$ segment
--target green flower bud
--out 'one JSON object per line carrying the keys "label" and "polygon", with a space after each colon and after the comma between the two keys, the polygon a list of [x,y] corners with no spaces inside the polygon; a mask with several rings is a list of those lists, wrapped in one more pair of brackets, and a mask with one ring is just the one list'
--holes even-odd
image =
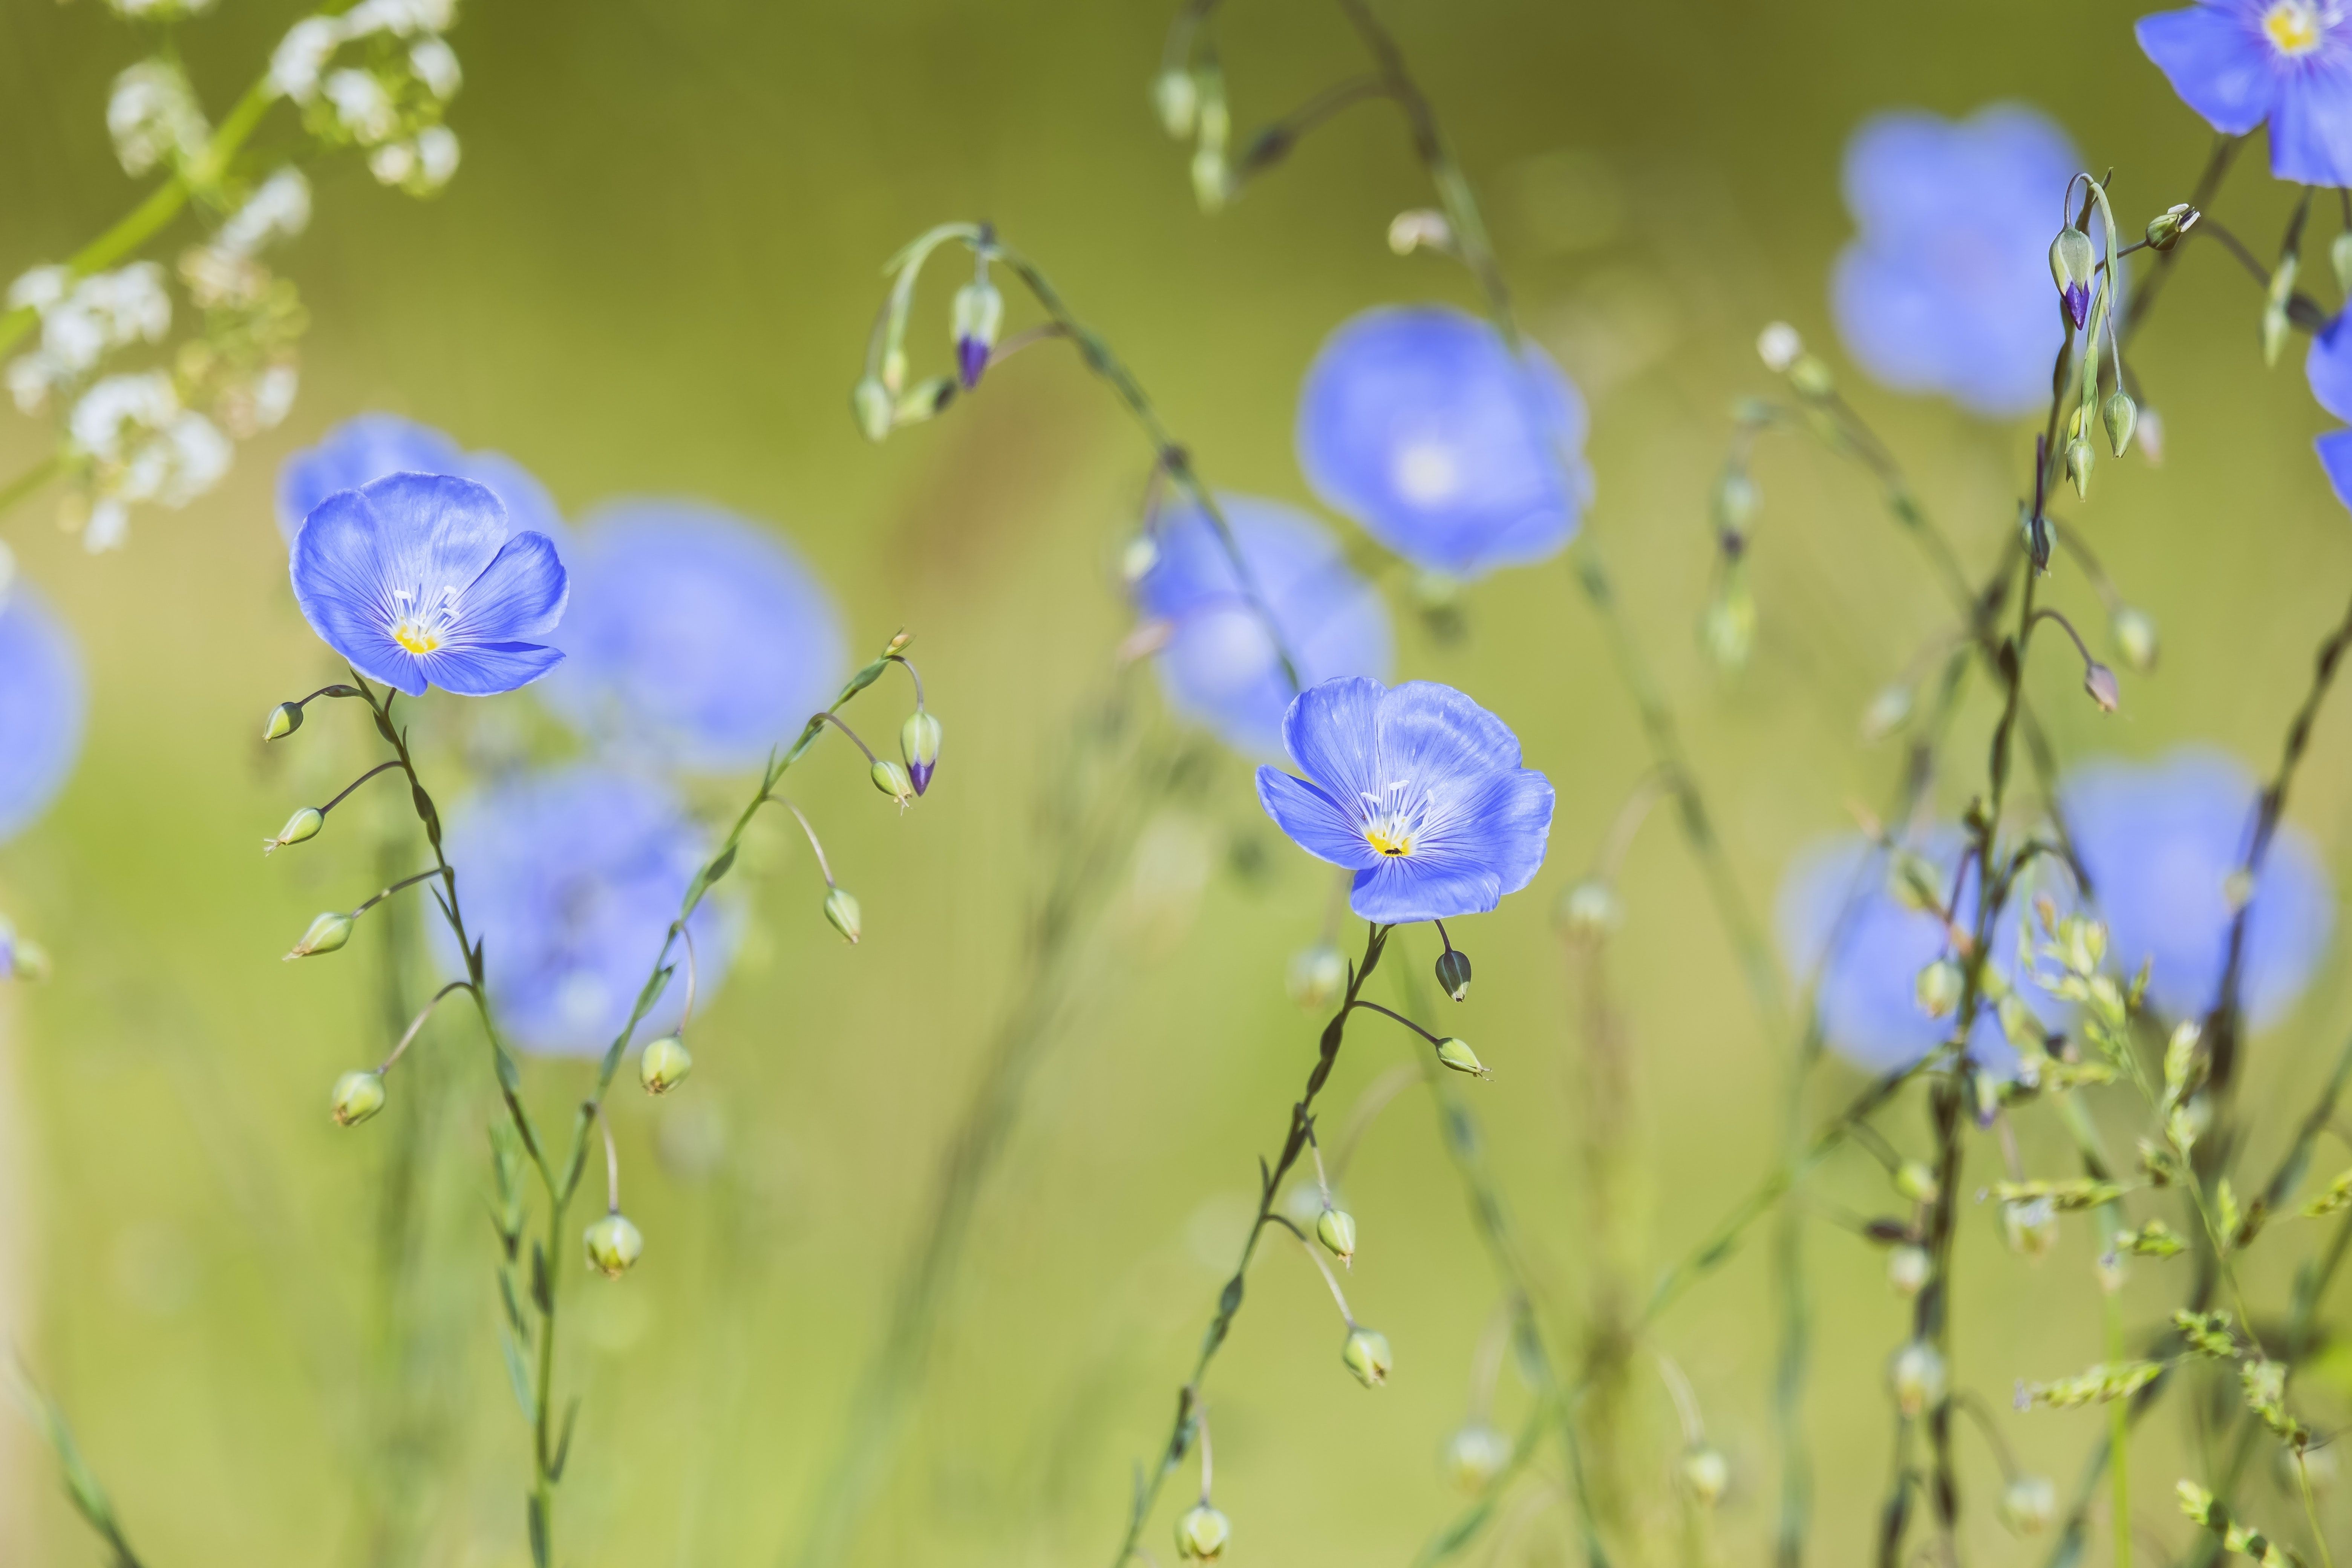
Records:
{"label": "green flower bud", "polygon": [[886,759],[877,759],[870,767],[870,776],[876,787],[897,803],[903,809],[914,799],[914,788],[907,771],[900,763]]}
{"label": "green flower bud", "polygon": [[1297,952],[1289,961],[1286,984],[1290,996],[1302,1009],[1318,1013],[1328,1009],[1339,996],[1348,982],[1347,960],[1337,947],[1325,941]]}
{"label": "green flower bud", "polygon": [[1865,742],[1880,741],[1902,726],[1911,715],[1915,701],[1914,690],[1906,682],[1897,681],[1882,689],[1873,700],[1864,715],[1861,725],[1862,735]]}
{"label": "green flower bud", "polygon": [[925,793],[937,764],[942,736],[940,722],[926,710],[919,707],[902,724],[900,741],[908,773],[918,797]]}
{"label": "green flower bud", "polygon": [[1622,923],[1622,904],[1608,882],[1590,878],[1570,887],[1560,900],[1556,917],[1563,934],[1572,939],[1591,942],[1601,940]]}
{"label": "green flower bud", "polygon": [[897,397],[891,406],[891,426],[925,422],[938,416],[953,401],[959,384],[955,376],[939,375],[919,382]]}
{"label": "green flower bud", "polygon": [[334,1121],[341,1126],[351,1127],[369,1120],[383,1108],[387,1098],[381,1072],[376,1070],[360,1070],[344,1073],[336,1080],[330,1109]]}
{"label": "green flower bud", "polygon": [[1743,467],[1727,467],[1718,480],[1714,496],[1714,521],[1719,540],[1727,543],[1745,540],[1760,502],[1760,495],[1754,480]]}
{"label": "green flower bud", "polygon": [[1718,1504],[1728,1489],[1730,1476],[1727,1459],[1720,1451],[1709,1446],[1702,1445],[1687,1451],[1681,1461],[1682,1479],[1695,1500],[1704,1507],[1711,1508]]}
{"label": "green flower bud", "polygon": [[1231,178],[1222,150],[1208,145],[1205,142],[1196,151],[1191,164],[1191,174],[1197,204],[1204,213],[1220,211],[1231,195]]}
{"label": "green flower bud", "polygon": [[627,1271],[643,1253],[642,1233],[628,1219],[615,1211],[586,1226],[583,1237],[588,1264],[609,1279],[616,1279]]}
{"label": "green flower bud", "polygon": [[1356,1246],[1356,1226],[1351,1215],[1339,1208],[1324,1208],[1316,1224],[1316,1234],[1324,1246],[1345,1264],[1350,1267]]}
{"label": "green flower bud", "polygon": [[1906,1299],[1914,1298],[1924,1289],[1932,1268],[1932,1261],[1927,1250],[1914,1244],[1895,1247],[1888,1255],[1887,1272],[1889,1285],[1900,1296]]}
{"label": "green flower bud", "polygon": [[1194,125],[1199,99],[1196,85],[1189,69],[1171,68],[1159,74],[1152,85],[1153,104],[1162,127],[1171,138],[1180,140],[1189,137]]}
{"label": "green flower bud", "polygon": [[1475,1422],[1461,1429],[1447,1442],[1442,1458],[1445,1475],[1465,1492],[1474,1494],[1481,1492],[1509,1462],[1514,1448],[1510,1438],[1494,1427]]}
{"label": "green flower bud", "polygon": [[1811,353],[1801,353],[1789,367],[1788,374],[1792,387],[1803,396],[1816,399],[1827,396],[1834,388],[1834,378],[1826,363]]}
{"label": "green flower bud", "polygon": [[2067,471],[2076,489],[2078,499],[2086,499],[2091,474],[2095,463],[2095,450],[2088,440],[2079,436],[2066,445],[2065,455]]}
{"label": "green flower bud", "polygon": [[292,951],[285,956],[288,961],[334,952],[347,944],[355,921],[350,914],[331,911],[317,915]]}
{"label": "green flower bud", "polygon": [[1921,969],[1915,980],[1915,994],[1919,1006],[1932,1017],[1941,1018],[1951,1016],[1958,1005],[1964,986],[1964,978],[1958,963],[1948,958],[1938,960]]}
{"label": "green flower bud", "polygon": [[1752,652],[1757,621],[1757,609],[1752,589],[1741,564],[1736,561],[1727,563],[1720,584],[1702,617],[1701,638],[1703,647],[1719,668],[1731,672],[1744,667]]}
{"label": "green flower bud", "polygon": [[658,1096],[666,1093],[687,1077],[693,1066],[691,1055],[677,1035],[666,1035],[647,1044],[641,1055],[640,1078],[642,1085],[648,1093]]}
{"label": "green flower bud", "polygon": [[1906,1197],[1916,1203],[1933,1203],[1938,1196],[1939,1184],[1934,1171],[1923,1162],[1912,1160],[1903,1163],[1895,1174],[1894,1180],[1896,1190]]}
{"label": "green flower bud", "polygon": [[2113,454],[2119,458],[2125,455],[2130,445],[2137,421],[2137,405],[2128,394],[2119,389],[2107,399],[2104,407],[2103,416]]}
{"label": "green flower bud", "polygon": [[276,848],[305,841],[317,836],[324,826],[324,816],[318,808],[305,806],[291,816],[277,837],[264,841],[264,855],[273,853]]}
{"label": "green flower bud", "polygon": [[824,917],[853,946],[859,941],[862,929],[860,907],[856,899],[844,889],[835,886],[828,891],[824,907]]}
{"label": "green flower bud", "polygon": [[2341,292],[2352,297],[2352,229],[2339,234],[2332,243],[2330,253],[2331,264]]}
{"label": "green flower bud", "polygon": [[2036,1261],[2050,1251],[2059,1237],[2059,1223],[2055,1206],[2049,1197],[2003,1203],[2001,1216],[2005,1238],[2011,1251]]}
{"label": "green flower bud", "polygon": [[2159,647],[2157,627],[2151,617],[2135,607],[2125,605],[2116,610],[2111,621],[2111,632],[2117,648],[2128,666],[2143,673],[2153,669],[2158,662]]}
{"label": "green flower bud", "polygon": [[300,705],[290,703],[281,703],[272,710],[266,721],[263,738],[266,742],[284,738],[300,728],[304,718],[304,710]]}
{"label": "green flower bud", "polygon": [[2020,1476],[2008,1483],[2000,1504],[2000,1514],[2004,1523],[2018,1535],[2031,1537],[2044,1533],[2056,1520],[2058,1505],[2056,1488],[2051,1479],[2038,1476]]}
{"label": "green flower bud", "polygon": [[1440,988],[1457,1003],[1465,1000],[1472,979],[1472,963],[1461,950],[1450,948],[1440,954],[1435,965],[1435,974]]}
{"label": "green flower bud", "polygon": [[1491,1073],[1485,1068],[1466,1042],[1457,1037],[1443,1039],[1437,1046],[1437,1058],[1441,1064],[1454,1070],[1483,1078],[1490,1077]]}
{"label": "green flower bud", "polygon": [[2061,229],[2049,249],[2049,261],[2054,283],[2072,319],[2078,329],[2086,323],[2097,262],[2091,237],[2071,224]]}
{"label": "green flower bud", "polygon": [[853,391],[853,413],[860,431],[869,442],[879,443],[887,437],[893,425],[893,401],[888,391],[880,380],[868,375],[859,380]]}
{"label": "green flower bud", "polygon": [[2086,668],[2084,684],[2085,690],[2104,712],[2115,712],[2119,706],[2120,697],[2118,682],[2113,670],[2105,665],[2095,661]]}
{"label": "green flower bud", "polygon": [[1392,1365],[1390,1345],[1384,1335],[1377,1331],[1358,1327],[1351,1330],[1343,1346],[1342,1363],[1367,1388],[1377,1388],[1385,1383]]}
{"label": "green flower bud", "polygon": [[2146,237],[2151,247],[2160,251],[2169,250],[2180,236],[2193,226],[2200,215],[2186,204],[2177,204],[2149,221],[2146,229]]}
{"label": "green flower bud", "polygon": [[1213,1562],[1221,1556],[1230,1537],[1230,1523],[1227,1517],[1203,1500],[1181,1515],[1176,1522],[1175,1531],[1179,1557],[1186,1561]]}
{"label": "green flower bud", "polygon": [[1946,1371],[1943,1358],[1933,1346],[1916,1340],[1897,1352],[1889,1363],[1889,1385],[1898,1409],[1906,1418],[1916,1418],[1932,1406],[1941,1403],[1946,1391]]}
{"label": "green flower bud", "polygon": [[2289,312],[2299,271],[2299,257],[2293,251],[2282,256],[2271,279],[2261,326],[2262,342],[2266,365],[2274,366],[2289,333],[2291,320]]}
{"label": "green flower bud", "polygon": [[961,384],[967,391],[975,387],[986,367],[1001,327],[1003,311],[1003,295],[982,276],[959,288],[951,305],[953,344]]}

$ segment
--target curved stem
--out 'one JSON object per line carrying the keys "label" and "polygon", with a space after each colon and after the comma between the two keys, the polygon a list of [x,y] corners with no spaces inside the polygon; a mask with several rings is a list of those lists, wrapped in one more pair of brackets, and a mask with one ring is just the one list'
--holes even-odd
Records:
{"label": "curved stem", "polygon": [[889,660],[904,668],[912,679],[916,696],[916,705],[919,711],[925,708],[925,695],[923,683],[919,671],[913,662],[901,655],[887,655]]}
{"label": "curved stem", "polygon": [[803,828],[829,889],[837,886],[822,846],[808,818],[793,802],[787,797],[778,796],[778,800],[783,805]]}
{"label": "curved stem", "polygon": [[[395,759],[382,763],[369,769],[324,805],[317,808],[323,816],[369,780],[381,773],[400,767],[400,762]],[[438,873],[427,872],[428,877]]]}
{"label": "curved stem", "polygon": [[828,710],[817,715],[817,720],[830,722],[855,743],[871,764],[878,764],[879,759],[870,747],[834,712]]}
{"label": "curved stem", "polygon": [[681,923],[677,933],[684,944],[687,957],[687,982],[678,1030],[682,1034],[691,1020],[697,993],[698,978],[697,955],[689,926]]}
{"label": "curved stem", "polygon": [[596,1116],[597,1124],[602,1132],[607,1173],[608,1214],[617,1215],[621,1212],[618,1156],[616,1143],[608,1115],[603,1114],[600,1110]]}
{"label": "curved stem", "polygon": [[409,1025],[391,1052],[377,1069],[379,1076],[388,1073],[420,1031],[440,1002],[456,990],[472,990],[472,982],[465,980],[457,980],[445,984],[428,1002]]}
{"label": "curved stem", "polygon": [[1354,1005],[1382,1015],[1402,1025],[1416,1033],[1433,1046],[1443,1044],[1442,1039],[1410,1018],[1381,1005],[1362,999]]}

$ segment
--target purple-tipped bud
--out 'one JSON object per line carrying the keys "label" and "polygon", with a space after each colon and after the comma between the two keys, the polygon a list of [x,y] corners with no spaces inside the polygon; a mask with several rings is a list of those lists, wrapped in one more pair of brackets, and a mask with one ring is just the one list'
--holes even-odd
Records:
{"label": "purple-tipped bud", "polygon": [[2062,300],[2076,329],[2081,330],[2086,326],[2091,302],[2091,290],[2087,284],[2068,284],[2062,291]]}
{"label": "purple-tipped bud", "polygon": [[959,376],[962,386],[968,391],[976,387],[988,363],[992,347],[974,337],[958,337],[955,349]]}
{"label": "purple-tipped bud", "polygon": [[961,384],[966,391],[975,388],[987,365],[1000,329],[1003,310],[1003,297],[984,275],[960,289],[954,298],[951,313],[955,351]]}
{"label": "purple-tipped bud", "polygon": [[2062,229],[2051,247],[2049,259],[2053,279],[2071,320],[2079,331],[2086,325],[2091,301],[2092,288],[2097,263],[2090,237],[2071,225]]}
{"label": "purple-tipped bud", "polygon": [[923,795],[936,768],[941,742],[941,728],[938,720],[926,710],[919,709],[903,723],[901,734],[902,754],[905,760],[908,776],[918,795]]}

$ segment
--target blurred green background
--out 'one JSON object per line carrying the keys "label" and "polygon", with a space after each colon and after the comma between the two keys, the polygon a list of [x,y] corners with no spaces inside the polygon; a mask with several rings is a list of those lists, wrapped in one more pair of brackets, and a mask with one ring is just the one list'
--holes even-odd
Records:
{"label": "blurred green background", "polygon": [[[1128,626],[1115,591],[1149,451],[1069,354],[1050,344],[936,423],[867,447],[846,411],[883,260],[936,221],[989,217],[1119,347],[1218,486],[1305,502],[1290,441],[1293,395],[1318,341],[1351,311],[1387,300],[1470,297],[1445,263],[1383,244],[1390,217],[1428,201],[1394,118],[1358,109],[1228,211],[1197,212],[1146,95],[1167,21],[1162,5],[477,0],[453,34],[467,79],[451,118],[466,162],[445,196],[420,204],[377,187],[353,160],[328,166],[310,230],[280,257],[316,320],[290,422],[185,514],[142,514],[130,550],[89,558],[48,524],[44,500],[6,521],[23,567],[71,616],[92,676],[89,738],[77,777],[48,820],[0,852],[0,903],[50,947],[48,984],[0,991],[2,1322],[67,1409],[151,1563],[525,1562],[524,1437],[494,1342],[479,1039],[436,1026],[394,1111],[341,1133],[324,1114],[327,1086],[388,1032],[376,952],[288,968],[276,961],[310,914],[375,885],[371,834],[339,831],[265,866],[255,839],[338,770],[357,771],[349,715],[327,712],[288,756],[255,737],[273,703],[332,668],[285,588],[269,491],[277,460],[373,406],[508,452],[577,513],[602,497],[684,493],[763,517],[790,534],[833,584],[863,651],[901,625],[948,726],[938,785],[902,821],[841,756],[821,751],[798,788],[866,912],[866,940],[845,949],[820,920],[814,870],[774,821],[734,888],[753,912],[747,956],[698,1036],[697,1077],[660,1103],[616,1105],[644,1264],[617,1284],[569,1279],[565,1382],[586,1394],[559,1556],[572,1563],[781,1563],[812,1512],[974,1080],[1021,1002],[1024,930],[1066,825],[1042,802]],[[1796,441],[1767,445],[1756,560],[1763,629],[1751,668],[1726,682],[1701,658],[1708,499],[1758,327],[1785,316],[1827,350],[1825,270],[1849,231],[1835,184],[1843,137],[1863,114],[1895,104],[2037,103],[2066,124],[2128,215],[2184,199],[2209,145],[2140,55],[2134,6],[1864,5],[1856,0],[1574,5],[1394,0],[1391,18],[1488,205],[1531,328],[1581,383],[1601,496],[1590,525],[1684,722],[1752,902],[1795,848],[1888,795],[1898,760],[1856,721],[1873,694],[1944,624],[1942,603],[1859,475]],[[1284,997],[1286,957],[1317,935],[1328,888],[1258,816],[1244,766],[1229,757],[1187,793],[1111,781],[1140,844],[1089,912],[901,1446],[842,1558],[860,1563],[1097,1563],[1110,1556],[1131,1467],[1162,1433],[1317,1027]],[[2352,552],[2311,456],[2322,417],[2299,375],[2300,347],[2266,374],[2255,345],[2259,294],[2215,250],[2189,254],[2136,363],[2168,426],[2163,467],[2105,464],[2082,524],[2127,593],[2158,619],[2162,669],[2102,719],[2053,651],[2032,688],[2065,756],[2214,740],[2265,769]],[[1211,1382],[1234,1562],[1402,1561],[1461,1504],[1436,1466],[1498,1294],[1416,1087],[1370,1129],[1348,1197],[1363,1231],[1349,1288],[1392,1341],[1391,1386],[1367,1394],[1335,1364],[1340,1337],[1321,1285],[1287,1245],[1265,1255]],[[1496,1071],[1472,1101],[1570,1344],[1593,1271],[1579,1016],[1589,1001],[1549,914],[1645,768],[1644,752],[1600,629],[1558,563],[1482,583],[1467,637],[1428,636],[1399,579],[1400,671],[1462,685],[1516,728],[1559,788],[1550,866],[1496,916],[1463,922],[1480,983],[1453,1023]],[[1639,1281],[1687,1247],[1767,1169],[1779,1144],[1786,1043],[1764,1037],[1691,863],[1663,814],[1641,835],[1606,968],[1633,1060],[1623,1226]],[[103,227],[135,197],[101,121],[136,35],[91,1],[0,0],[0,271],[56,258]],[[1667,1319],[1635,1365],[1634,1406],[1609,1458],[1637,1497],[1638,1562],[1682,1551],[1668,1476],[1681,1445],[1650,1348],[1693,1383],[1734,1487],[1699,1552],[1754,1562],[1768,1549],[1775,1483],[1766,1247],[1754,1244]],[[2002,1248],[1993,1205],[1964,1205],[1957,1370],[2031,1466],[2072,1485],[2096,1412],[2011,1415],[2015,1379],[2062,1375],[2100,1358],[2084,1227],[2037,1267]],[[1818,1457],[1816,1558],[1857,1563],[1871,1551],[1893,1417],[1880,1387],[1908,1309],[1885,1288],[1879,1256],[1826,1221],[1807,1231],[1818,1315],[1805,1424]],[[2006,544],[2029,437],[1848,376],[1980,569]],[[1242,127],[1360,68],[1335,9],[1234,4],[1221,25]],[[2275,1148],[2352,1004],[2332,967],[2289,1025],[2263,1039],[2255,1158]],[[21,1426],[0,1442],[0,1557],[59,1563],[93,1552]],[[181,31],[216,110],[250,78],[297,8],[231,0]],[[2343,878],[2352,716],[2331,714],[2292,812]],[[2149,1425],[2134,1478],[2152,1539],[2184,1540],[2180,1405]],[[541,742],[527,696],[462,731],[432,698],[435,755],[456,768],[473,747]],[[2257,151],[2216,207],[2259,246],[2286,215]],[[1410,1060],[1402,1033],[1360,1024],[1328,1111]],[[1892,1206],[1877,1168],[1841,1155],[1820,1183],[1823,1211]],[[1948,809],[1966,798],[1990,718],[1979,693],[1937,783]],[[1558,1507],[1531,1510],[1507,1539],[1508,1560],[1574,1555]],[[382,1193],[417,1192],[419,1240],[386,1265]],[[529,1088],[554,1117],[584,1081],[581,1064],[535,1064]],[[2149,1265],[2126,1301],[2136,1326],[2159,1321],[2179,1283]],[[2046,1115],[2022,1120],[2028,1163],[2068,1167]],[[29,421],[0,426],[1,472],[41,455]],[[943,365],[945,289],[927,297],[917,342]],[[1999,1472],[1965,1439],[1963,1482],[1988,1502]],[[2023,1559],[1978,1507],[1964,1545]],[[2077,574],[2053,591],[2089,626],[2105,617]],[[1862,1081],[1833,1064],[1816,1076],[1825,1110]],[[1907,1102],[1885,1121],[1906,1148],[1926,1145]]]}

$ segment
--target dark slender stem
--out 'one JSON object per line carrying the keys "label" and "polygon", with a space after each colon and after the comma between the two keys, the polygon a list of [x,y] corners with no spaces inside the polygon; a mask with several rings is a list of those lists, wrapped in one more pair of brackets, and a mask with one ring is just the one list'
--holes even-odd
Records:
{"label": "dark slender stem", "polygon": [[354,908],[351,912],[355,917],[398,892],[421,882],[441,876],[439,868],[429,868],[396,881],[382,889]]}
{"label": "dark slender stem", "polygon": [[317,808],[322,816],[328,814],[367,781],[384,772],[401,767],[400,762],[396,759],[382,763],[369,769],[326,804]]}
{"label": "dark slender stem", "polygon": [[1366,1000],[1357,1002],[1355,1005],[1373,1011],[1390,1018],[1409,1028],[1434,1046],[1442,1043],[1442,1039],[1410,1018],[1379,1004]]}
{"label": "dark slender stem", "polygon": [[869,746],[835,713],[828,710],[816,716],[816,720],[831,723],[852,741],[865,755],[870,764],[878,763],[879,759]]}
{"label": "dark slender stem", "polygon": [[1302,136],[1357,103],[1394,95],[1389,80],[1381,76],[1360,77],[1333,86],[1291,114],[1263,128],[1250,141],[1230,172],[1236,184],[1268,170],[1282,160]]}

